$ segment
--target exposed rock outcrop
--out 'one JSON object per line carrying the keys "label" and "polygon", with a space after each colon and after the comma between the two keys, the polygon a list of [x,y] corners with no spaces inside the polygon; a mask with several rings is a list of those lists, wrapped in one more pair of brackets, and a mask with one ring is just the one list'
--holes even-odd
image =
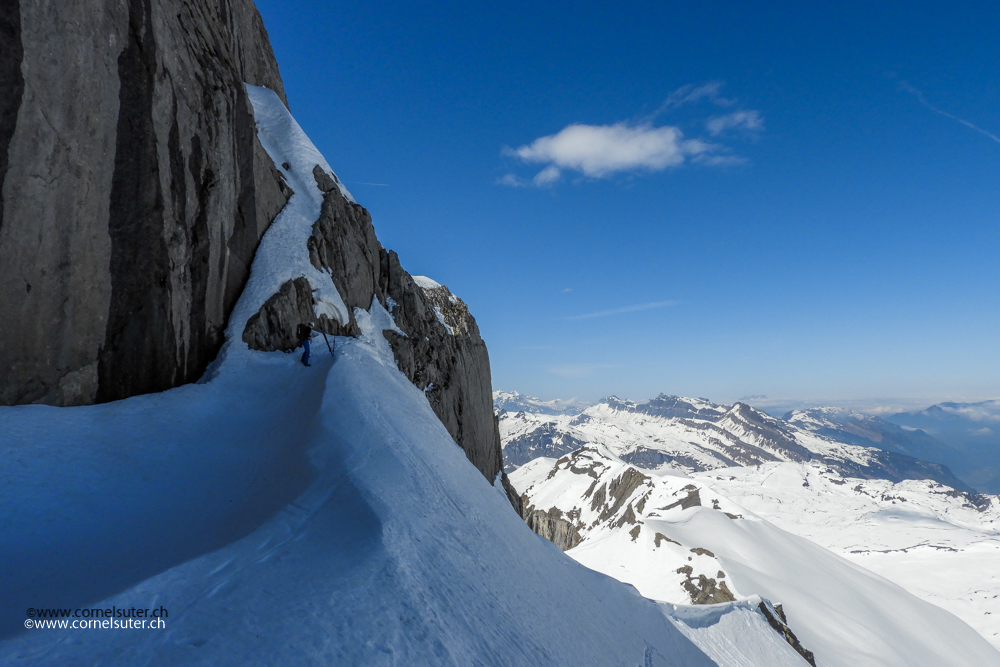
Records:
{"label": "exposed rock outcrop", "polygon": [[581,542],[582,538],[576,526],[566,520],[561,518],[562,512],[555,507],[547,511],[530,509],[524,518],[529,528],[539,535],[551,541],[562,551],[566,551],[575,547]]}
{"label": "exposed rock outcrop", "polygon": [[586,528],[580,520],[581,510],[575,507],[566,513],[556,507],[551,507],[547,510],[538,510],[530,501],[529,497],[526,493],[519,496],[519,505],[521,515],[528,527],[534,532],[552,542],[564,552],[579,545],[582,541]]}
{"label": "exposed rock outcrop", "polygon": [[661,508],[663,510],[669,510],[679,506],[683,510],[693,507],[701,506],[700,492],[698,488],[693,485],[688,485],[681,490],[687,491],[687,495],[680,500]]}
{"label": "exposed rock outcrop", "polygon": [[390,331],[384,333],[394,352],[400,370],[425,393],[433,410],[469,459],[487,479],[493,481],[500,472],[504,490],[513,507],[520,513],[520,498],[503,473],[499,430],[492,406],[492,388],[488,352],[477,325],[465,304],[445,287],[424,279],[425,288],[403,269],[395,252],[385,250],[377,240],[369,211],[345,197],[332,176],[317,166],[313,174],[318,188],[324,193],[321,214],[307,243],[312,266],[331,275],[345,304],[352,313],[346,326],[315,314],[305,278],[286,284],[248,322],[242,338],[253,349],[267,351],[294,349],[298,342],[290,339],[300,322],[316,321],[318,329],[335,335],[357,335],[358,329],[353,313],[354,308],[368,309],[375,299],[390,312],[403,335]]}
{"label": "exposed rock outcrop", "polygon": [[472,463],[490,480],[503,468],[501,446],[497,421],[492,408],[492,384],[487,350],[474,319],[464,307],[455,309],[451,322],[438,320],[433,303],[424,290],[400,266],[396,253],[388,252],[385,261],[387,267],[386,296],[392,300],[390,309],[398,326],[406,335],[386,332],[402,372],[418,387],[424,390],[433,409]]}
{"label": "exposed rock outcrop", "polygon": [[368,309],[371,305],[373,297],[378,297],[380,302],[385,306],[385,286],[382,282],[384,251],[376,237],[370,214],[366,209],[343,196],[333,178],[318,166],[313,170],[317,185],[325,194],[320,216],[313,228],[313,233],[308,242],[310,261],[317,269],[329,271],[350,314],[350,321],[342,331],[333,331],[339,324],[330,320],[328,332],[340,335],[357,335],[358,331],[353,312],[354,308]]}
{"label": "exposed rock outcrop", "polygon": [[735,598],[725,582],[700,573],[696,578],[693,574],[693,567],[685,565],[678,569],[676,573],[684,575],[686,579],[681,584],[690,597],[692,604],[714,604],[724,602],[734,601]]}
{"label": "exposed rock outcrop", "polygon": [[815,657],[813,652],[803,647],[799,640],[788,626],[787,621],[781,605],[776,605],[772,606],[769,602],[763,600],[758,604],[758,609],[775,631],[782,635],[791,647],[803,657],[806,662],[814,667],[816,667]]}
{"label": "exposed rock outcrop", "polygon": [[243,81],[271,88],[283,97],[283,86],[261,18],[251,0],[85,0],[58,3],[24,0],[0,3],[0,157],[0,309],[5,321],[0,331],[0,404],[44,403],[78,405],[158,391],[197,379],[218,352],[229,315],[244,285],[261,236],[290,194],[259,142]]}
{"label": "exposed rock outcrop", "polygon": [[269,298],[257,313],[249,319],[242,337],[251,349],[291,352],[301,345],[296,335],[298,324],[315,321],[314,304],[311,285],[306,278],[301,277],[283,284],[278,293]]}
{"label": "exposed rock outcrop", "polygon": [[[644,475],[634,468],[629,467],[624,473],[612,481],[608,490],[611,502],[603,510],[598,520],[603,521],[617,513],[636,489],[641,485],[650,481],[650,477]],[[633,512],[630,504],[628,512]],[[634,513],[632,513],[632,522],[634,522]]]}
{"label": "exposed rock outcrop", "polygon": [[[56,3],[45,0],[0,1],[0,196],[0,405],[43,403],[67,406],[109,401],[166,389],[197,380],[220,351],[229,317],[246,283],[259,240],[293,193],[258,140],[253,109],[243,82],[272,89],[286,103],[282,83],[263,23],[252,0],[78,0]],[[473,464],[493,483],[502,467],[499,433],[493,411],[488,353],[473,318],[463,303],[442,286],[426,292],[377,241],[369,212],[343,195],[336,177],[317,166],[313,175],[325,199],[306,249],[314,266],[330,274],[349,310],[370,307],[374,299],[392,311],[405,336],[389,335],[401,369],[427,396],[437,415]],[[310,321],[329,334],[356,335],[359,330],[352,311],[346,324],[315,314],[312,285],[303,277],[286,282],[248,321],[241,338],[254,350],[296,349],[296,325]],[[519,512],[520,499],[502,474],[503,489]]]}

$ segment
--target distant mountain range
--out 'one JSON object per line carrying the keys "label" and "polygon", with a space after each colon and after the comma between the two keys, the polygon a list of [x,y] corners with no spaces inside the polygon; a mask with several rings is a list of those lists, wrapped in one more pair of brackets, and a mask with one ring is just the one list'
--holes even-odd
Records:
{"label": "distant mountain range", "polygon": [[[790,629],[789,644],[810,664],[939,665],[954,659],[949,649],[938,650],[958,627],[941,632],[946,617],[920,618],[944,608],[975,628],[983,638],[1000,647],[996,606],[1000,577],[1000,497],[978,493],[938,460],[959,460],[974,448],[938,438],[919,428],[845,409],[828,407],[793,410],[778,419],[741,402],[725,406],[706,399],[662,395],[642,403],[610,397],[590,406],[540,400],[510,392],[495,395],[505,463],[513,487],[521,494],[522,514],[529,527],[586,566],[633,585],[646,597],[676,605],[738,605],[755,596],[782,603],[775,610]],[[991,405],[977,404],[976,409],[951,404],[901,417],[927,420],[942,434],[991,420]],[[885,638],[889,625],[908,634],[883,643],[864,638],[873,626]],[[899,587],[932,604],[918,607]],[[986,657],[963,657],[954,664],[977,664]],[[836,640],[827,630],[837,625]]]}
{"label": "distant mountain range", "polygon": [[574,398],[565,400],[559,399],[545,401],[515,392],[496,391],[493,395],[495,409],[510,412],[526,411],[538,414],[566,414],[575,415],[593,404],[580,401]]}
{"label": "distant mountain range", "polygon": [[930,479],[964,492],[975,492],[974,488],[952,473],[947,466],[934,461],[933,455],[947,448],[922,430],[909,430],[876,417],[829,408],[790,412],[781,420],[740,402],[727,406],[704,399],[663,395],[642,403],[610,397],[590,406],[545,402],[513,392],[495,393],[506,471],[511,471],[538,457],[559,458],[586,445],[602,449],[625,462],[650,470],[673,468],[689,473],[782,461],[822,463],[850,478],[883,479],[896,482],[908,479]]}
{"label": "distant mountain range", "polygon": [[899,413],[886,418],[890,422],[897,424],[906,429],[918,429],[933,437],[936,442],[943,443],[935,459],[946,464],[961,478],[980,491],[988,493],[1000,493],[1000,399],[973,403],[941,403],[920,411]]}
{"label": "distant mountain range", "polygon": [[[537,458],[510,474],[511,483],[521,492],[528,524],[582,564],[635,586],[646,597],[679,605],[710,605],[716,609],[754,595],[781,603],[793,646],[805,657],[814,651],[817,665],[979,665],[987,657],[954,657],[950,647],[932,654],[960,628],[942,626],[955,617],[941,611],[941,606],[975,628],[984,638],[1000,646],[1000,623],[996,615],[996,597],[1000,592],[1000,550],[995,531],[1000,518],[1000,498],[963,494],[930,480],[853,479],[820,462],[775,462],[686,475],[667,468],[654,472],[625,463],[601,446],[586,446],[557,459]],[[934,604],[917,604],[903,589]]]}

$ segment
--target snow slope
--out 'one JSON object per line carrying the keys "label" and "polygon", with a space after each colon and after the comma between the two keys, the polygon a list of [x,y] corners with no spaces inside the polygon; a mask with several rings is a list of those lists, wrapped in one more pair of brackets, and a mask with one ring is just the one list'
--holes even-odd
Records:
{"label": "snow slope", "polygon": [[[104,405],[75,408],[36,406],[1,408],[0,563],[3,609],[0,663],[7,665],[539,665],[709,666],[713,663],[700,648],[726,636],[724,665],[789,664],[789,650],[759,615],[734,607],[709,616],[690,616],[640,597],[634,589],[579,565],[527,529],[505,498],[472,466],[432,411],[425,396],[398,371],[382,332],[395,324],[380,304],[353,312],[364,335],[357,339],[338,339],[336,360],[318,350],[312,368],[302,368],[294,354],[250,352],[239,338],[246,320],[284,280],[305,275],[332,316],[347,317],[330,277],[307,266],[305,238],[319,212],[310,176],[315,163],[329,169],[273,92],[250,88],[262,141],[276,164],[289,163],[286,175],[297,192],[264,237],[218,362],[202,383]],[[151,631],[41,629],[16,631],[26,607],[167,607],[166,629]]]}
{"label": "snow slope", "polygon": [[844,479],[821,466],[783,463],[750,468],[739,468],[693,474],[693,478],[704,481],[731,500],[788,531],[807,538],[896,583],[918,596],[956,614],[1000,649],[1000,497],[977,498],[979,505],[972,504],[966,496],[928,480],[909,480],[896,484],[881,480]]}
{"label": "snow slope", "polygon": [[[712,592],[715,599],[759,595],[783,605],[790,625],[805,647],[816,653],[818,664],[847,667],[1000,665],[1000,655],[976,632],[953,615],[906,592],[902,588],[808,540],[785,531],[733,501],[716,482],[730,470],[690,477],[678,471],[639,471],[599,448],[587,448],[557,460],[537,458],[511,474],[511,482],[528,497],[528,504],[575,524],[584,540],[567,554],[585,565],[632,584],[647,597],[670,602],[689,602],[697,594]],[[806,509],[801,503],[794,503],[790,512]]]}

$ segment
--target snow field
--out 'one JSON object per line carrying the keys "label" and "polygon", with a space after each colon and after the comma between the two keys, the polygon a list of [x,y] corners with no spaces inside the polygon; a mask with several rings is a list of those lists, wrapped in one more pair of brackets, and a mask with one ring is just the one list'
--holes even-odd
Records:
{"label": "snow field", "polygon": [[[692,549],[708,550],[734,594],[761,596],[783,605],[791,626],[805,647],[816,653],[818,664],[848,667],[1000,665],[1000,654],[970,627],[946,611],[914,597],[895,584],[802,537],[791,534],[755,515],[741,500],[727,495],[724,480],[740,471],[762,470],[764,474],[800,467],[790,463],[707,472],[684,479],[672,474],[643,471],[651,480],[636,489],[616,513],[593,525],[593,494],[587,497],[587,489],[619,479],[630,466],[595,449],[586,452],[593,464],[584,464],[582,458],[536,459],[510,475],[516,489],[526,492],[537,509],[559,508],[566,516],[579,516],[585,537],[581,544],[567,553],[590,567],[630,583],[648,597],[670,601],[678,599],[672,573],[687,565],[711,578],[712,561],[695,561]],[[697,487],[701,506],[662,508],[673,504],[687,485]],[[809,505],[793,495],[779,499],[790,516],[809,511]],[[649,537],[658,533],[681,544],[668,549]],[[633,540],[635,525],[622,519],[631,506],[640,530]],[[745,488],[752,495],[755,482],[747,479]],[[733,520],[726,513],[744,517]],[[639,511],[643,496],[649,496]]]}
{"label": "snow field", "polygon": [[[240,338],[247,319],[287,280],[304,275],[311,281],[321,308],[343,322],[349,316],[330,278],[309,265],[305,242],[319,213],[320,195],[310,179],[314,165],[332,171],[272,92],[248,86],[264,146],[296,192],[262,240],[247,287],[232,316],[223,352],[201,383],[109,404],[80,408],[0,407],[4,471],[0,483],[4,617],[0,663],[7,665],[561,665],[697,667],[714,664],[689,636],[704,644],[731,622],[727,613],[714,622],[683,623],[630,587],[583,567],[528,530],[506,500],[464,457],[419,391],[398,371],[382,331],[394,328],[391,316],[375,302],[369,311],[354,311],[363,336],[338,340],[336,361],[318,349],[312,369],[303,368],[292,354],[250,352]],[[111,606],[168,608],[167,628],[150,633],[46,630],[16,632],[25,607]],[[740,645],[778,665],[773,631],[757,616],[741,625]]]}
{"label": "snow field", "polygon": [[914,594],[957,615],[1000,649],[1000,500],[993,496],[988,506],[976,508],[948,488],[931,481],[909,480],[896,484],[883,480],[845,480],[819,466],[783,463],[750,468],[736,468],[693,474],[694,478],[710,483],[719,491],[756,514],[793,533],[801,535],[894,582]]}

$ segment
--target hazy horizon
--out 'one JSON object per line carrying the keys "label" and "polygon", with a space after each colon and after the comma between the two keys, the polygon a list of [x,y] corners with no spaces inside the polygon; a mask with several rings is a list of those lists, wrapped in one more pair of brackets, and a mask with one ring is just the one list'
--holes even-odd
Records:
{"label": "hazy horizon", "polygon": [[738,402],[743,402],[772,415],[779,416],[791,410],[818,407],[834,407],[854,410],[866,414],[882,416],[905,412],[919,411],[942,403],[959,403],[968,404],[999,400],[1000,397],[885,397],[849,399],[768,397],[764,395],[719,398],[711,396],[688,394],[670,391],[662,391],[646,396],[623,395],[611,392],[594,397],[576,396],[539,396],[513,388],[495,388],[495,392],[499,391],[516,392],[524,396],[547,402],[558,401],[567,404],[579,403],[593,404],[611,396],[639,403],[647,401],[661,394],[706,399],[716,404],[729,405]]}

